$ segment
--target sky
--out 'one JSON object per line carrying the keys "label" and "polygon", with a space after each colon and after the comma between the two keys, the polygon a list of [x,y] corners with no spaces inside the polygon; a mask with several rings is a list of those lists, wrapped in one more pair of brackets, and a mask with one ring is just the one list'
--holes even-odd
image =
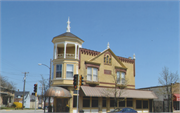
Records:
{"label": "sky", "polygon": [[[33,92],[34,83],[38,83],[38,87],[40,87],[41,74],[45,79],[49,79],[49,69],[44,66],[39,66],[38,63],[42,63],[50,66],[50,61],[53,57],[53,47],[52,38],[66,32],[68,16],[70,19],[71,32],[85,41],[81,47],[101,52],[107,48],[107,43],[109,42],[111,50],[118,56],[127,58],[136,55],[135,66],[136,71],[135,82],[135,87],[140,88],[161,85],[157,82],[164,66],[168,67],[170,72],[179,72],[180,63],[179,60],[179,24],[179,5],[180,7],[179,1],[145,1],[141,1],[0,1],[1,9],[1,27],[0,48],[1,52],[0,57],[0,74],[8,79],[8,81],[13,81],[16,85],[16,89],[23,90],[23,82],[24,72],[28,72],[26,79],[26,85],[25,90],[28,91]],[[40,93],[39,88],[37,93]]]}

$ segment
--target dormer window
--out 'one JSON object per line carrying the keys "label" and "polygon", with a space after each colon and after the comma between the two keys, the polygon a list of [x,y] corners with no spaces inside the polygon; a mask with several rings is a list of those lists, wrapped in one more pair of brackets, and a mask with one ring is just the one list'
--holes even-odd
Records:
{"label": "dormer window", "polygon": [[104,57],[104,63],[108,65],[111,65],[112,60],[111,62],[111,56],[107,55]]}

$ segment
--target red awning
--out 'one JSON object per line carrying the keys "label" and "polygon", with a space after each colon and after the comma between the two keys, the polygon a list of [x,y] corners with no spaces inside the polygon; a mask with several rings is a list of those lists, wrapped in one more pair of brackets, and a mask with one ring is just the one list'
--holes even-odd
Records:
{"label": "red awning", "polygon": [[173,101],[180,101],[180,94],[173,94],[174,97]]}

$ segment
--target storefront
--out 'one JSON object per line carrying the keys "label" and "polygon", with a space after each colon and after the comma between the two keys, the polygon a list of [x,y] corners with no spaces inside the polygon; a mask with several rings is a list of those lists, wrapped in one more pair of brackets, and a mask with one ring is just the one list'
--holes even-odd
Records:
{"label": "storefront", "polygon": [[173,100],[173,104],[174,110],[180,110],[180,94],[173,94],[174,99]]}
{"label": "storefront", "polygon": [[46,93],[46,96],[49,97],[53,97],[54,99],[53,105],[50,106],[53,106],[52,111],[55,112],[69,112],[69,101],[71,97],[72,97],[70,93],[67,89],[60,87],[52,87],[48,89]]}

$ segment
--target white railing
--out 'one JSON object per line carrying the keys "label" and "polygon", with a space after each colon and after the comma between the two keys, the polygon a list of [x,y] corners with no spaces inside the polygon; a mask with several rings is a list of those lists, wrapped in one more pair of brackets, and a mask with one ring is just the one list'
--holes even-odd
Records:
{"label": "white railing", "polygon": [[[75,54],[67,53],[66,54],[66,58],[75,58]],[[57,54],[57,58],[64,58],[64,54]],[[78,59],[78,55],[76,55],[76,59]]]}

